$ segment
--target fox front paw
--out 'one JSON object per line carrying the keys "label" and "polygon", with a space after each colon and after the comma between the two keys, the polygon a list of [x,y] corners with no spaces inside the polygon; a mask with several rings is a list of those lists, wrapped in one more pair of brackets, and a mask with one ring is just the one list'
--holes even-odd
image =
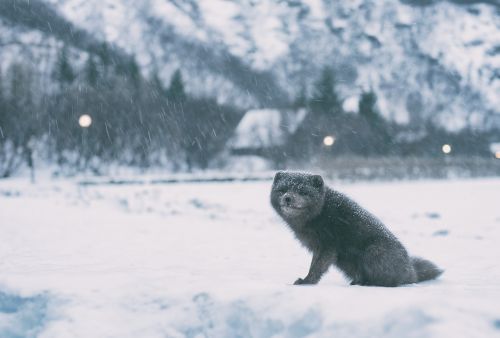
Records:
{"label": "fox front paw", "polygon": [[292,284],[296,285],[300,285],[304,284],[304,280],[301,278],[299,278]]}
{"label": "fox front paw", "polygon": [[301,285],[314,284],[316,284],[306,279],[298,278],[294,283],[294,285]]}

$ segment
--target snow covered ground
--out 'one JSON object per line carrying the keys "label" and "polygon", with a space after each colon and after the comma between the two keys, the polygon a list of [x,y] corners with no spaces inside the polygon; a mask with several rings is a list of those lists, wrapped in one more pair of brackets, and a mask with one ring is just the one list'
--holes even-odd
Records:
{"label": "snow covered ground", "polygon": [[332,268],[318,286],[292,286],[293,280],[306,274],[310,257],[272,211],[268,201],[270,182],[191,183],[155,185],[81,186],[71,181],[47,181],[31,185],[20,178],[0,182],[0,337],[86,337],[346,337],[500,337],[500,179],[382,183],[332,184],[338,189],[348,194],[382,219],[406,245],[411,253],[429,258],[447,271],[439,280],[400,288],[388,288],[349,286],[339,273]]}

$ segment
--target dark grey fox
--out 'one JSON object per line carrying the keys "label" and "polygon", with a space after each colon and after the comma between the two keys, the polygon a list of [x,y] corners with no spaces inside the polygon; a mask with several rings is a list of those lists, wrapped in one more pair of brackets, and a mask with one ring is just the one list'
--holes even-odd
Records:
{"label": "dark grey fox", "polygon": [[305,278],[300,278],[293,284],[316,284],[331,265],[337,266],[351,281],[351,285],[369,285],[390,287],[429,280],[438,277],[443,271],[430,261],[416,257],[410,257],[402,244],[378,219],[345,195],[326,186],[321,176],[297,172],[280,172],[275,174],[271,194],[271,204],[278,214],[282,217],[292,230],[297,238],[313,255],[309,272]]}

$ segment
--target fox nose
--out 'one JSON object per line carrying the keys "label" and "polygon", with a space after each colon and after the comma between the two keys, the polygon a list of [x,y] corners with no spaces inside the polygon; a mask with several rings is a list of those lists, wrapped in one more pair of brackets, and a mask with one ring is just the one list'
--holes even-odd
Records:
{"label": "fox nose", "polygon": [[286,194],[283,196],[283,200],[286,205],[290,205],[292,201],[292,197],[290,195]]}

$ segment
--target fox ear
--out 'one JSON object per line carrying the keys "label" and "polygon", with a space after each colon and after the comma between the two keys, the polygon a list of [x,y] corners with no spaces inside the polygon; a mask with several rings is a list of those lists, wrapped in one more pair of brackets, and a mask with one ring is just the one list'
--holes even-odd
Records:
{"label": "fox ear", "polygon": [[312,181],[312,185],[317,188],[321,188],[324,184],[323,178],[319,175],[314,175],[311,177]]}
{"label": "fox ear", "polygon": [[276,172],[276,173],[274,177],[274,182],[278,182],[279,180],[283,178],[285,173],[283,171],[280,171]]}

